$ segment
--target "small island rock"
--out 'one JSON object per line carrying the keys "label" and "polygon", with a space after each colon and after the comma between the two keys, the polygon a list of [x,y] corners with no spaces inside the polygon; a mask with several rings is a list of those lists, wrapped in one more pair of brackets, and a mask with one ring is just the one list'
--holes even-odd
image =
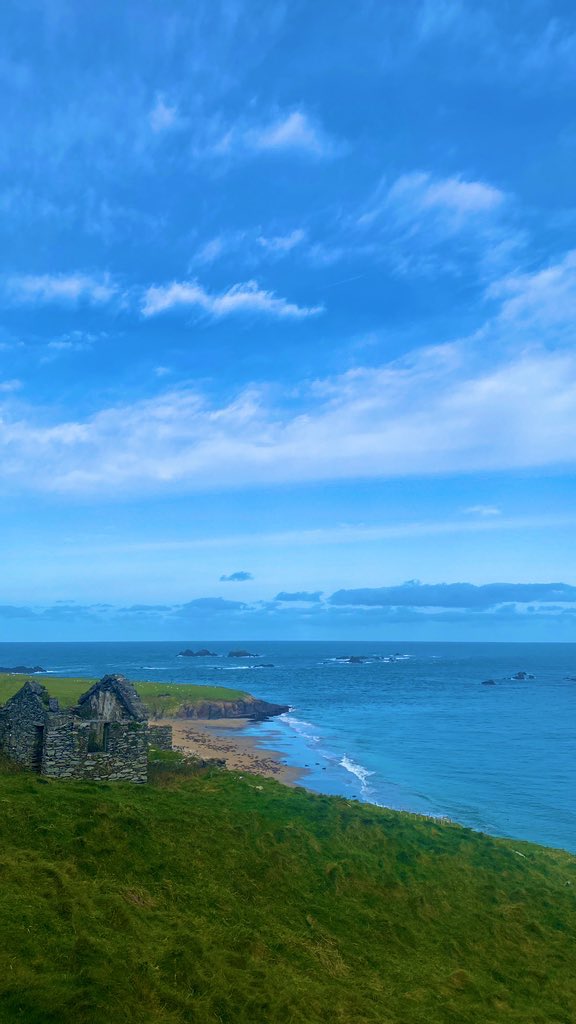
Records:
{"label": "small island rock", "polygon": [[178,657],[217,657],[218,655],[214,652],[207,649],[200,649],[196,651],[189,649],[184,649],[183,651],[179,652]]}
{"label": "small island rock", "polygon": [[13,667],[0,667],[0,673],[17,674],[29,674],[44,673],[48,670],[40,666],[28,666],[18,665]]}
{"label": "small island rock", "polygon": [[228,658],[256,658],[260,657],[260,655],[252,653],[246,650],[240,649],[236,650],[232,650],[228,652]]}

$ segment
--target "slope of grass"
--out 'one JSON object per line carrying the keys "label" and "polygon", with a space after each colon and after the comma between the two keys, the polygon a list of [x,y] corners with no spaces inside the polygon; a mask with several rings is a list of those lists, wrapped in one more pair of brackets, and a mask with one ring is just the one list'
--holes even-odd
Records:
{"label": "slope of grass", "polygon": [[[233,701],[247,697],[245,692],[224,687],[193,684],[172,684],[149,682],[136,682],[136,687],[142,699],[153,714],[159,717],[163,714],[170,715],[182,704],[195,703],[203,701]],[[76,703],[78,699],[96,680],[83,678],[71,678],[39,675],[32,678],[45,685],[50,695],[57,698],[64,708]],[[23,685],[26,675],[0,674],[0,705],[10,698]]]}
{"label": "slope of grass", "polygon": [[41,1024],[323,1024],[572,1024],[576,1017],[576,860],[567,854],[513,841],[497,840],[456,826],[286,788],[273,781],[216,771],[195,775],[167,769],[165,759],[148,787],[44,780],[6,767],[0,774],[0,1022]]}

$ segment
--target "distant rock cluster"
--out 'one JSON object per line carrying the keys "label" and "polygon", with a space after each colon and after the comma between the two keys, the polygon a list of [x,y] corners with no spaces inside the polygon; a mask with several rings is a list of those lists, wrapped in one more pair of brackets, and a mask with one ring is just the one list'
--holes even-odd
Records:
{"label": "distant rock cluster", "polygon": [[0,667],[0,673],[7,674],[29,674],[44,673],[48,670],[40,666],[28,666],[18,665],[13,667]]}
{"label": "distant rock cluster", "polygon": [[216,653],[204,648],[195,651],[190,649],[185,649],[179,652],[178,657],[215,657],[219,656]]}

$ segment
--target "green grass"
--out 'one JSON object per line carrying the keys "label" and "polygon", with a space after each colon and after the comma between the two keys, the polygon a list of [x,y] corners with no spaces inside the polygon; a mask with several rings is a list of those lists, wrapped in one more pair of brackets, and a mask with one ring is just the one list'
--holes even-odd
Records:
{"label": "green grass", "polygon": [[[202,701],[233,701],[247,697],[246,692],[215,686],[207,686],[195,684],[171,684],[148,682],[136,682],[136,688],[147,707],[155,717],[173,714],[182,704],[195,703]],[[83,678],[68,678],[40,675],[32,677],[45,685],[50,695],[57,698],[64,707],[72,706],[78,699],[96,680]],[[23,685],[26,675],[0,674],[0,705],[10,698]]]}
{"label": "green grass", "polygon": [[269,1024],[572,1024],[576,1018],[576,860],[564,853],[514,841],[498,840],[449,824],[290,789],[270,780],[216,771],[192,774],[175,758],[160,756],[148,787],[48,780],[5,767],[0,773],[0,1022],[13,1024]]}

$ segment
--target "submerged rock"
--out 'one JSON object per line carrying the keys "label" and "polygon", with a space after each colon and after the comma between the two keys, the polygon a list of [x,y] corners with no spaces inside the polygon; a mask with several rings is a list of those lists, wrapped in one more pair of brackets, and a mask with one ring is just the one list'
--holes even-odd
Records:
{"label": "submerged rock", "polygon": [[496,684],[495,680],[491,679],[487,679],[489,680],[482,681],[481,685],[488,686],[496,685]]}
{"label": "submerged rock", "polygon": [[228,652],[228,658],[258,658],[261,656],[259,654],[255,654],[243,649],[236,650],[232,650]]}

